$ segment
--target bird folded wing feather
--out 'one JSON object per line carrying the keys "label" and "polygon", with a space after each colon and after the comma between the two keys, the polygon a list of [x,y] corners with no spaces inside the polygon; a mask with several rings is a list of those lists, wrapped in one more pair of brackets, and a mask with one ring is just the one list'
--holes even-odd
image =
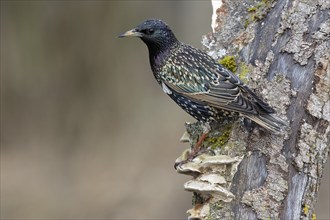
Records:
{"label": "bird folded wing feather", "polygon": [[[188,98],[200,103],[206,103],[216,108],[220,108],[225,110],[238,112],[244,114],[258,114],[261,109],[272,114],[274,111],[269,105],[259,98],[256,94],[243,84],[238,77],[224,68],[220,65],[202,57],[198,58],[210,65],[204,65],[202,69],[190,68],[189,65],[189,59],[188,55],[182,54],[181,58],[180,69],[170,69],[173,71],[166,71],[167,74],[161,74],[162,76],[166,76],[170,78],[162,77],[162,80],[164,84],[176,92]],[[176,77],[177,82],[169,79],[176,78],[169,75],[176,73],[180,72],[181,77]]]}
{"label": "bird folded wing feather", "polygon": [[186,84],[171,84],[167,82],[164,82],[168,87],[172,89],[176,92],[188,98],[200,103],[207,103],[212,106],[218,108],[225,109],[223,110],[233,111],[241,113],[257,114],[257,110],[256,110],[254,105],[248,100],[242,96],[242,92],[240,87],[231,84],[232,88],[230,88],[230,85],[223,85],[230,82],[221,82],[221,84],[214,86],[207,85],[208,90],[204,91],[194,91],[191,87],[187,87]]}

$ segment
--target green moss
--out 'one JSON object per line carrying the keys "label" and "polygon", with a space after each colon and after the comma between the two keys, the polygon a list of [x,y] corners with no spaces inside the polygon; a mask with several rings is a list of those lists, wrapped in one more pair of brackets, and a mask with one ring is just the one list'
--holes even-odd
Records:
{"label": "green moss", "polygon": [[263,0],[257,3],[257,4],[253,6],[248,8],[247,11],[250,12],[256,12],[262,8],[266,6],[267,2],[267,0]]}
{"label": "green moss", "polygon": [[257,7],[251,7],[247,9],[249,13],[250,12],[255,12],[257,9]]}
{"label": "green moss", "polygon": [[306,203],[303,208],[303,212],[305,216],[307,216],[309,209],[309,207]]}
{"label": "green moss", "polygon": [[265,17],[271,7],[272,3],[275,0],[261,0],[261,1],[252,6],[248,8],[247,9],[250,15],[249,16],[246,20],[244,24],[244,27],[247,28],[247,26],[253,22],[255,22],[259,21]]}
{"label": "green moss", "polygon": [[219,60],[219,63],[225,67],[232,72],[236,72],[237,68],[237,63],[236,65],[235,57],[233,56],[225,56],[223,59]]}
{"label": "green moss", "polygon": [[249,19],[246,19],[244,25],[245,30],[251,22]]}
{"label": "green moss", "polygon": [[251,71],[249,67],[246,63],[243,62],[239,64],[239,70],[238,75],[241,80],[245,83],[249,82],[248,81],[248,73]]}
{"label": "green moss", "polygon": [[215,150],[216,148],[220,148],[224,146],[228,141],[232,130],[232,125],[227,125],[223,130],[220,136],[214,137],[210,137],[206,139],[207,143],[211,148],[211,149]]}
{"label": "green moss", "polygon": [[314,212],[312,215],[312,220],[317,220],[316,215]]}

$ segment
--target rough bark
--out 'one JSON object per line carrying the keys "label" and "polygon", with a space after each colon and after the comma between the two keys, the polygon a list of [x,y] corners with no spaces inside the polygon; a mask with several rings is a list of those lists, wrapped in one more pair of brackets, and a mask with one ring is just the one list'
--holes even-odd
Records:
{"label": "rough bark", "polygon": [[[214,32],[204,36],[202,42],[208,53],[219,61],[227,56],[235,56],[230,65],[243,80],[276,109],[278,115],[289,122],[290,130],[287,134],[277,135],[264,131],[257,126],[249,132],[240,120],[224,125],[213,125],[210,133],[203,145],[208,151],[189,162],[178,167],[178,173],[193,175],[193,179],[185,183],[185,189],[194,192],[192,209],[187,211],[190,219],[315,219],[314,208],[324,164],[328,158],[330,141],[330,2],[326,0],[264,0],[258,1],[241,0],[213,1],[214,13],[212,24]],[[187,124],[187,134],[183,136],[182,141],[188,141],[194,146],[202,129],[199,123]],[[184,160],[188,153],[184,152],[178,161]]]}

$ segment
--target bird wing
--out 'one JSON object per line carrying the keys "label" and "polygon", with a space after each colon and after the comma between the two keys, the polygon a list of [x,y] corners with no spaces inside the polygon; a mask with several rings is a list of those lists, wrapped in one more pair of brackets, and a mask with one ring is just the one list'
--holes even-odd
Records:
{"label": "bird wing", "polygon": [[[209,56],[198,51],[192,51],[195,53],[180,53],[175,56],[175,58],[170,58],[171,65],[165,65],[161,75],[162,82],[170,88],[184,96],[197,102],[202,103],[225,110],[238,112],[244,114],[274,113],[274,111],[268,104],[263,101],[253,92],[235,75],[217,63]],[[193,48],[188,48],[191,50],[198,50]]]}

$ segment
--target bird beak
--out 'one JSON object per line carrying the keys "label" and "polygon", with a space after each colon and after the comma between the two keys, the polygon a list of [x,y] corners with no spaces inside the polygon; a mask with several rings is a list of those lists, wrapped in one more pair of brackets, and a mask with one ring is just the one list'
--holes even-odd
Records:
{"label": "bird beak", "polygon": [[140,37],[142,36],[140,32],[139,33],[136,29],[132,29],[132,30],[127,31],[118,36],[119,38],[126,37]]}

